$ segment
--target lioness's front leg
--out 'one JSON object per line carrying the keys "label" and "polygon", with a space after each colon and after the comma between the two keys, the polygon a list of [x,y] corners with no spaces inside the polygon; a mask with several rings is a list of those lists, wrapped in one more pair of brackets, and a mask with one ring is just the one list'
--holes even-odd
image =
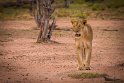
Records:
{"label": "lioness's front leg", "polygon": [[91,58],[92,46],[92,42],[87,42],[87,47],[85,49],[85,57],[86,55],[85,62],[85,68],[86,70],[90,70],[90,62]]}
{"label": "lioness's front leg", "polygon": [[83,58],[84,54],[83,51],[84,49],[83,44],[80,40],[82,39],[80,37],[76,37],[75,39],[76,47],[77,56],[78,64],[78,70],[80,70],[84,69],[84,56]]}

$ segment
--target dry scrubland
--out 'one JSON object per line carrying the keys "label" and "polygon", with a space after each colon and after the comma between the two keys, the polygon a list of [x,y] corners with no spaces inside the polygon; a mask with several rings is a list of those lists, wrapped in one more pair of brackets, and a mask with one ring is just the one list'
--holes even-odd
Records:
{"label": "dry scrubland", "polygon": [[[124,83],[124,46],[124,22],[123,17],[124,19],[123,12],[124,14],[123,5],[124,0],[114,0],[108,4],[105,2],[109,0],[107,0],[103,3],[97,3],[93,4],[80,2],[82,0],[78,0],[69,6],[71,7],[67,9],[65,8],[60,8],[56,10],[53,16],[58,15],[57,22],[57,28],[54,32],[51,40],[55,42],[47,43],[36,43],[37,38],[39,30],[36,29],[36,25],[33,18],[30,14],[28,8],[28,4],[21,8],[13,7],[6,8],[0,7],[0,64],[0,83],[83,83],[111,83]],[[70,22],[70,17],[84,16],[88,17],[88,23],[91,24],[94,33],[93,48],[91,64],[91,70],[87,71],[77,71],[77,63],[75,51],[74,36],[74,32],[70,30],[72,26]],[[56,2],[59,3],[61,2]]]}
{"label": "dry scrubland", "polygon": [[[88,22],[92,25],[94,33],[93,48],[92,58],[91,65],[91,70],[87,71],[77,71],[77,63],[75,51],[74,40],[74,33],[70,30],[71,24],[69,20],[61,19],[60,18],[57,22],[58,28],[62,30],[55,30],[54,35],[53,33],[52,40],[56,41],[55,42],[46,44],[47,43],[37,44],[36,41],[38,33],[39,30],[35,30],[34,27],[36,26],[34,21],[10,21],[0,22],[0,75],[0,82],[3,83],[64,83],[73,83],[77,82],[78,83],[83,83],[81,82],[87,83],[92,81],[94,83],[98,82],[101,83],[108,82],[123,83],[124,77],[124,73],[123,75],[124,69],[124,51],[123,53],[124,45],[124,30],[123,25],[124,27],[124,21],[104,20],[89,20]],[[94,73],[98,73],[98,77],[100,73],[101,74],[107,74],[111,79],[112,77],[112,81],[106,81],[103,77],[95,78],[97,75],[91,75]],[[86,78],[76,79],[74,78],[80,78],[80,76],[76,74],[80,74],[82,73],[86,73],[91,77],[90,79]],[[83,76],[87,78],[87,75]],[[68,76],[76,77],[72,78]],[[119,80],[113,80],[115,79],[121,79]]]}

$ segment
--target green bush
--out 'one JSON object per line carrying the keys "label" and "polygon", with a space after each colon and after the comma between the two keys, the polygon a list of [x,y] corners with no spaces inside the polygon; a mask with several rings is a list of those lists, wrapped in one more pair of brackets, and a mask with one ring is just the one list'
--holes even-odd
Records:
{"label": "green bush", "polygon": [[101,4],[95,3],[97,4],[93,4],[92,6],[92,10],[96,11],[94,10],[98,11],[101,10],[105,10],[105,7]]}
{"label": "green bush", "polygon": [[[31,17],[28,9],[21,8],[11,7],[6,8],[2,7],[0,7],[0,19],[3,20],[12,20],[20,18],[24,18],[24,19],[29,18]],[[27,18],[25,18],[25,17],[26,17]]]}
{"label": "green bush", "polygon": [[60,8],[61,9],[56,9],[56,10],[52,16],[55,17],[53,16],[64,17],[69,17],[67,16],[72,17],[87,17],[87,14],[84,12],[78,9],[72,9]]}
{"label": "green bush", "polygon": [[81,4],[85,2],[84,0],[73,0],[75,4],[76,3]]}
{"label": "green bush", "polygon": [[110,8],[117,8],[124,7],[124,0],[105,0],[104,2],[107,7]]}

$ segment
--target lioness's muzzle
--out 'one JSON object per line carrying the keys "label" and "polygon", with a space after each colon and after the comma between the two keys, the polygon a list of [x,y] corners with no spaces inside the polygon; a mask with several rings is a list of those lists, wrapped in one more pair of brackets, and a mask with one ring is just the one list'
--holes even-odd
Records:
{"label": "lioness's muzzle", "polygon": [[76,33],[75,36],[78,37],[82,35],[80,33]]}

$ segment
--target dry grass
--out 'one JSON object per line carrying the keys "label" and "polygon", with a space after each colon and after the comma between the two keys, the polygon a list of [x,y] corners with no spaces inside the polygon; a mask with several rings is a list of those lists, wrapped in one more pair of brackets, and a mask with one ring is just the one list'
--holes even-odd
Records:
{"label": "dry grass", "polygon": [[93,73],[78,73],[74,74],[70,74],[67,76],[78,79],[83,78],[97,78],[107,76],[106,74]]}

